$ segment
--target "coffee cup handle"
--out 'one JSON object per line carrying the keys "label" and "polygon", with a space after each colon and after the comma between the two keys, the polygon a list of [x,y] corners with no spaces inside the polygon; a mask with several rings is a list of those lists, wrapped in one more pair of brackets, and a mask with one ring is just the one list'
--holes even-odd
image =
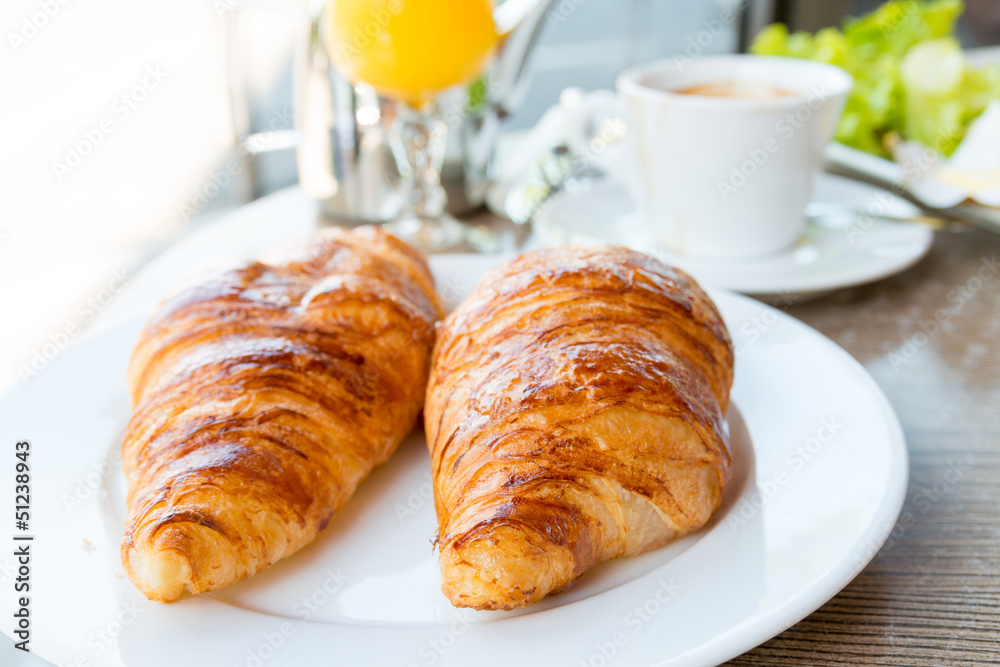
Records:
{"label": "coffee cup handle", "polygon": [[631,167],[634,163],[628,135],[628,114],[624,99],[611,90],[598,90],[586,94],[575,108],[570,112],[567,124],[567,144],[577,159],[587,162],[620,180],[628,181],[634,177]]}

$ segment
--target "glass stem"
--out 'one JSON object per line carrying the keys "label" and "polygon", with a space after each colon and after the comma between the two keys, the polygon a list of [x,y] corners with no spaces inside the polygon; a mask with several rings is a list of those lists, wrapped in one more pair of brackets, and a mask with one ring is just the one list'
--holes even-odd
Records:
{"label": "glass stem", "polygon": [[436,106],[418,110],[406,104],[400,104],[398,114],[393,125],[399,145],[398,150],[394,151],[399,169],[408,189],[407,200],[411,212],[420,219],[437,219],[443,214],[447,200],[445,190],[441,184],[440,171],[443,166],[446,146],[447,126]]}

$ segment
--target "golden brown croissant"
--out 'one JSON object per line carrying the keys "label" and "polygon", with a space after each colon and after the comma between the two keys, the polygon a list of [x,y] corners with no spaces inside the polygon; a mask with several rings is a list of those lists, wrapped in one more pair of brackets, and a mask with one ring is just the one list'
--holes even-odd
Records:
{"label": "golden brown croissant", "polygon": [[641,553],[703,526],[718,507],[731,464],[724,415],[732,380],[734,358],[729,334],[714,304],[689,276],[643,254],[613,246],[571,246],[530,253],[492,271],[440,328],[429,382],[425,416],[439,526],[438,541],[444,592],[455,606],[502,610],[527,605],[564,588],[600,561]]}
{"label": "golden brown croissant", "polygon": [[331,229],[293,250],[291,262],[275,265],[253,262],[168,298],[146,326],[134,353],[128,376],[135,409],[124,439],[122,456],[129,487],[129,513],[121,552],[123,565],[133,582],[152,600],[175,601],[186,589],[196,593],[217,589],[251,575],[309,543],[375,466],[384,462],[414,425],[422,405],[435,326],[442,312],[425,260],[409,246],[377,229],[368,227],[349,232]]}

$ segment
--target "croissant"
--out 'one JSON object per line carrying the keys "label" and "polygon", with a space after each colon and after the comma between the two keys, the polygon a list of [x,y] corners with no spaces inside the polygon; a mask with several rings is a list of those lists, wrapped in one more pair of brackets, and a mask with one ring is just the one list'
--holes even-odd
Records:
{"label": "croissant", "polygon": [[221,588],[251,575],[309,544],[375,466],[385,462],[416,422],[422,406],[435,325],[443,313],[426,262],[414,249],[374,227],[352,231],[330,230],[289,251],[283,264],[250,263],[168,297],[145,327],[131,361],[128,380],[135,409],[124,438],[122,460],[128,483],[128,517],[120,555],[126,573],[149,599],[170,602],[186,589],[195,594]]}
{"label": "croissant", "polygon": [[718,507],[731,463],[724,415],[732,382],[734,355],[728,332],[713,302],[688,275],[640,253],[614,246],[568,246],[530,253],[490,272],[441,326],[431,368],[425,414],[439,527],[438,542],[443,591],[455,606],[479,609],[509,609],[530,604],[565,588],[600,561],[643,553],[704,525]]}

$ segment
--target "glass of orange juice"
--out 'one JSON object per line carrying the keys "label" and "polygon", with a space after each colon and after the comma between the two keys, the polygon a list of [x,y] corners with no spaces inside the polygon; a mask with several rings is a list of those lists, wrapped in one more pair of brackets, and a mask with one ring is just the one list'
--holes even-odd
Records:
{"label": "glass of orange juice", "polygon": [[399,101],[399,111],[392,127],[400,171],[408,189],[407,204],[398,218],[389,224],[390,231],[427,251],[444,250],[463,241],[464,226],[445,212],[446,197],[438,174],[443,163],[447,126],[434,102],[435,97],[447,88],[470,81],[481,74],[502,36],[494,21],[492,0],[327,0],[324,24],[327,48],[335,65],[349,80],[371,84],[381,95]]}

